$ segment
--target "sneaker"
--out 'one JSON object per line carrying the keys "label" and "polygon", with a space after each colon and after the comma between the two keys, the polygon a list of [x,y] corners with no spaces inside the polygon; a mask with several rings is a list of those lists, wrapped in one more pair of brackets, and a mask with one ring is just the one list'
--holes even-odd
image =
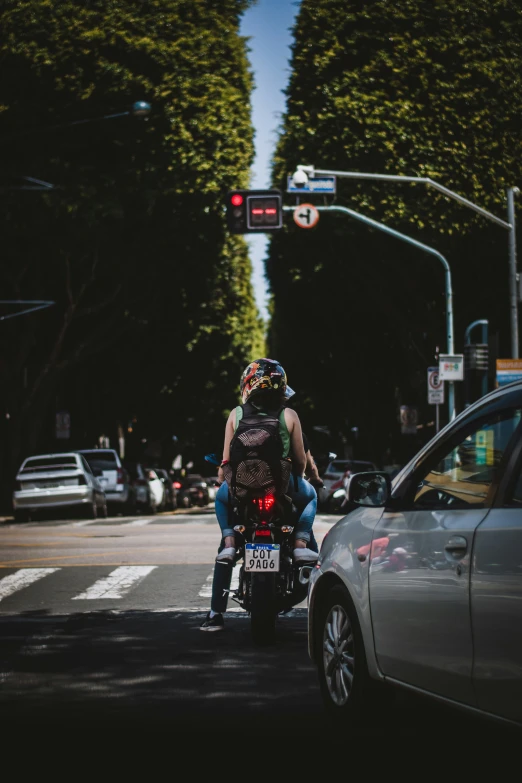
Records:
{"label": "sneaker", "polygon": [[297,548],[293,550],[293,557],[295,562],[304,561],[317,561],[319,557],[319,554],[308,548]]}
{"label": "sneaker", "polygon": [[210,612],[208,612],[206,617],[204,621],[200,624],[200,630],[205,631],[220,631],[224,629],[224,619],[222,614],[215,614],[213,618],[210,618]]}
{"label": "sneaker", "polygon": [[236,549],[233,547],[224,548],[216,557],[216,562],[227,563],[233,563],[236,555]]}

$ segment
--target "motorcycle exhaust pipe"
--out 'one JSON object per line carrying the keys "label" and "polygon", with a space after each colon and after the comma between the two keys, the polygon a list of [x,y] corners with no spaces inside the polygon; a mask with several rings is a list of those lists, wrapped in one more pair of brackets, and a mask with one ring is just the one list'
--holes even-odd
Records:
{"label": "motorcycle exhaust pipe", "polygon": [[307,585],[310,579],[313,570],[313,566],[308,565],[300,568],[299,575],[299,582],[304,585]]}

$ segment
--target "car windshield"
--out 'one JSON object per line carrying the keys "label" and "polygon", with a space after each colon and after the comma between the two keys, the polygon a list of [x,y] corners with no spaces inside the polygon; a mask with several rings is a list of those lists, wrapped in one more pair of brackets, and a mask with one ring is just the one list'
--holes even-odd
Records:
{"label": "car windshield", "polygon": [[82,454],[89,464],[93,469],[108,470],[116,470],[118,466],[117,464],[116,457],[112,452],[102,452],[95,451],[91,452],[82,452]]}
{"label": "car windshield", "polygon": [[22,469],[22,472],[31,472],[35,470],[41,471],[44,470],[76,469],[78,467],[76,459],[74,456],[54,456],[52,457],[32,458],[27,460]]}

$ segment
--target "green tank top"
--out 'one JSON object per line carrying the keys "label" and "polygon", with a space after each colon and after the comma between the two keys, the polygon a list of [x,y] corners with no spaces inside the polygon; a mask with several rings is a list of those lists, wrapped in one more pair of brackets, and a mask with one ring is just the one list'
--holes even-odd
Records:
{"label": "green tank top", "polygon": [[[282,458],[285,459],[289,457],[290,453],[290,445],[291,447],[290,435],[285,418],[285,409],[283,409],[279,416],[279,429],[283,447],[283,451]],[[237,406],[235,410],[235,425],[234,430],[235,432],[243,416],[243,410],[241,406]],[[266,415],[263,411],[259,410],[259,415]]]}

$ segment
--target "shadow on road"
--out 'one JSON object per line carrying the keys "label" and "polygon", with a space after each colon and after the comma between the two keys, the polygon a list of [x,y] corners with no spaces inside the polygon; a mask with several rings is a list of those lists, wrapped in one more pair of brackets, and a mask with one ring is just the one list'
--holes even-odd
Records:
{"label": "shadow on road", "polygon": [[[35,613],[0,618],[1,650],[0,677],[0,717],[3,737],[33,730],[64,738],[68,730],[118,734],[131,729],[145,736],[176,735],[178,741],[205,737],[218,748],[224,737],[256,736],[259,731],[298,745],[310,741],[317,752],[339,739],[341,748],[346,744],[347,730],[333,731],[323,711],[314,669],[306,652],[306,612],[280,618],[277,640],[273,646],[260,648],[253,646],[247,617],[228,615],[224,633],[202,633],[199,629],[202,613],[133,611],[118,613],[103,611],[64,616]],[[408,695],[398,694],[388,712],[377,714],[370,725],[350,734],[350,743],[362,741],[400,747],[436,735],[438,744],[446,735],[457,737],[470,730],[477,741],[482,730],[487,738],[506,736],[505,729],[492,728],[445,707],[434,707]]]}

